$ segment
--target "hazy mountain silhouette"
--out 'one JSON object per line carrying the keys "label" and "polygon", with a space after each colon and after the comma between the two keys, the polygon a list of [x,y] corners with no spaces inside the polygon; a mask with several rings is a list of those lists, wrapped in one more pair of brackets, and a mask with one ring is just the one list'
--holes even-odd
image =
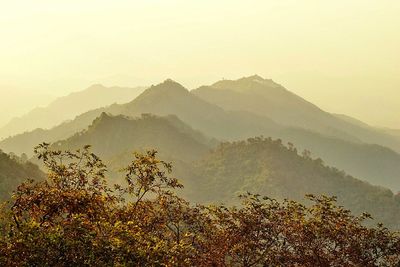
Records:
{"label": "hazy mountain silhouette", "polygon": [[[0,141],[0,148],[7,152],[12,152],[18,154],[26,153],[30,158],[33,154],[33,148],[40,143],[45,142],[53,142],[65,139],[87,128],[98,115],[105,111],[105,108],[99,108],[82,114],[78,116],[73,120],[62,123],[50,129],[37,129],[10,137]],[[116,106],[116,104],[109,106],[110,110],[114,106]]]}
{"label": "hazy mountain silhouette", "polygon": [[219,202],[232,203],[235,195],[251,192],[279,199],[286,198],[300,200],[304,199],[304,195],[309,193],[333,195],[338,197],[338,202],[356,213],[369,212],[379,221],[384,222],[387,226],[400,229],[400,198],[387,189],[375,186],[354,178],[334,168],[325,166],[320,159],[314,160],[306,156],[299,156],[297,150],[293,147],[288,148],[278,140],[252,138],[247,141],[223,144],[196,165],[191,176],[197,182],[195,191],[190,192],[194,201],[207,202]]}
{"label": "hazy mountain silhouette", "polygon": [[113,87],[105,87],[97,83],[82,91],[72,93],[66,96],[58,98],[47,106],[42,108],[36,108],[23,116],[13,119],[3,127],[0,130],[0,138],[2,138],[39,128],[50,128],[59,124],[67,120],[73,119],[76,116],[93,109],[113,104],[114,103],[124,103],[133,99],[142,92],[146,88],[140,87],[133,88]]}
{"label": "hazy mountain silhouette", "polygon": [[183,121],[193,127],[211,136],[221,139],[234,139],[247,137],[248,135],[260,134],[280,128],[280,126],[268,118],[263,116],[257,116],[244,111],[236,111],[232,112],[226,111],[219,107],[203,100],[192,94],[180,84],[171,80],[167,80],[162,83],[151,87],[144,92],[131,102],[121,106],[119,113],[130,116],[134,116],[143,113],[150,113],[158,115],[166,115],[173,114],[179,117]]}
{"label": "hazy mountain silhouette", "polygon": [[224,80],[217,82],[210,86],[204,86],[192,91],[194,94],[211,103],[213,103],[227,110],[243,110],[257,114],[266,116],[278,123],[293,127],[299,127],[311,130],[330,136],[339,138],[350,141],[357,141],[382,145],[387,146],[400,152],[400,139],[357,121],[332,114],[324,111],[269,79],[264,79],[256,75],[235,80]]}
{"label": "hazy mountain silhouette", "polygon": [[238,111],[228,112],[217,106],[209,103],[193,95],[186,89],[179,84],[171,80],[167,80],[159,85],[153,86],[146,90],[134,100],[126,104],[114,104],[108,107],[95,109],[78,116],[72,121],[61,124],[48,130],[38,129],[8,138],[0,142],[0,148],[9,152],[30,154],[34,146],[42,141],[51,142],[67,138],[73,134],[84,129],[97,117],[103,112],[115,115],[139,116],[143,113],[151,113],[157,115],[163,116],[172,114],[177,116],[183,121],[195,129],[207,134],[207,135],[221,139],[235,139],[246,138],[250,136],[259,135],[280,129],[280,126],[268,118],[243,111]]}
{"label": "hazy mountain silhouette", "polygon": [[305,149],[311,151],[312,158],[322,158],[328,165],[337,167],[356,177],[364,180],[375,185],[381,185],[391,189],[395,192],[400,191],[400,154],[386,147],[380,145],[352,142],[332,137],[327,136],[307,130],[299,128],[286,128],[276,136],[297,145],[296,146],[301,150]]}
{"label": "hazy mountain silhouette", "polygon": [[382,130],[387,133],[389,134],[397,137],[400,138],[400,131],[399,129],[395,129],[383,128]]}
{"label": "hazy mountain silhouette", "polygon": [[[259,115],[264,109],[263,103],[268,100],[258,94],[242,94],[239,87],[232,90],[213,88],[205,88],[190,92],[179,84],[171,80],[167,80],[159,85],[150,87],[135,99],[125,104],[115,104],[107,107],[89,111],[79,116],[75,120],[60,125],[49,130],[37,130],[10,138],[0,142],[0,148],[8,152],[23,153],[31,153],[34,146],[41,142],[53,142],[65,139],[80,131],[85,129],[103,112],[115,115],[139,116],[143,113],[150,113],[162,116],[173,114],[189,126],[211,137],[221,140],[238,140],[250,137],[262,135],[282,139],[286,142],[291,142],[301,149],[309,149],[314,157],[321,157],[330,165],[342,169],[355,176],[370,182],[388,187],[395,191],[400,190],[400,155],[389,149],[378,145],[371,145],[361,142],[358,137],[334,128],[324,127],[324,134],[301,128],[297,128],[280,125],[266,116],[270,114]],[[294,106],[298,107],[298,113],[303,112],[307,114],[312,112],[324,114],[315,117],[321,116],[338,120],[343,124],[371,133],[373,131],[354,121],[351,124],[321,110],[268,80],[264,80],[271,90],[278,90],[277,96],[282,104],[282,110],[287,110],[286,114],[289,118],[290,112],[289,107]],[[248,106],[236,106],[239,110],[227,111],[196,96],[203,90],[221,93],[226,97],[226,105],[242,101]],[[260,77],[242,78],[239,83],[259,83]],[[222,81],[218,86],[226,83],[236,85],[238,81]],[[285,102],[283,95],[288,95],[289,100]],[[297,113],[296,109],[291,109],[291,113]],[[381,133],[380,134],[386,137],[391,135]],[[319,119],[313,124],[318,125]],[[251,112],[245,110],[256,109]],[[107,131],[113,131],[112,127]],[[292,105],[286,103],[296,103]]]}

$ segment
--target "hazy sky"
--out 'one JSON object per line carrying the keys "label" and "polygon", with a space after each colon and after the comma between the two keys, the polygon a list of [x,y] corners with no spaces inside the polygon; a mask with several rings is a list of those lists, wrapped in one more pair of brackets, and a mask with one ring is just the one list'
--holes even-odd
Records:
{"label": "hazy sky", "polygon": [[[28,110],[37,99],[33,95],[46,95],[45,100],[51,99],[48,95],[61,95],[84,88],[93,83],[136,86],[157,83],[167,78],[173,78],[189,88],[211,83],[223,77],[233,79],[257,73],[273,80],[329,111],[343,113],[354,116],[372,124],[400,128],[400,1],[374,0],[337,0],[333,1],[317,0],[224,1],[220,0],[183,1],[127,0],[15,0],[0,2],[0,106],[0,123],[4,118]],[[27,92],[21,108],[4,112],[5,103],[10,104],[11,88],[17,88]]]}

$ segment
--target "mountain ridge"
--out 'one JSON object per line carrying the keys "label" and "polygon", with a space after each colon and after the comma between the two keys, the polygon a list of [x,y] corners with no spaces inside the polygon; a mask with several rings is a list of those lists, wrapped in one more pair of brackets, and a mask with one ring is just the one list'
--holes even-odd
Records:
{"label": "mountain ridge", "polygon": [[[133,100],[125,104],[115,104],[110,106],[89,111],[79,116],[74,120],[48,130],[39,130],[3,140],[0,144],[0,148],[10,152],[21,153],[31,153],[33,147],[41,142],[53,142],[66,139],[76,133],[85,129],[96,118],[104,112],[114,115],[120,114],[131,117],[137,117],[144,113],[154,114],[160,116],[175,115],[188,126],[220,141],[231,141],[245,139],[250,137],[263,135],[282,139],[286,142],[292,142],[299,148],[311,150],[313,156],[323,158],[332,166],[345,170],[355,176],[366,180],[374,184],[380,184],[388,187],[395,191],[400,190],[399,180],[400,166],[399,156],[390,149],[384,149],[380,146],[371,146],[354,136],[340,134],[341,138],[335,137],[336,131],[323,134],[300,128],[284,126],[265,116],[259,115],[254,112],[243,110],[228,110],[204,100],[175,81],[167,80],[160,84],[152,86]],[[235,92],[231,94],[229,90],[221,89],[216,91],[226,93],[232,97],[242,100],[242,94]],[[263,98],[258,95],[250,97],[256,99],[263,103]],[[261,105],[252,105],[260,108],[260,113],[262,109]],[[359,126],[360,130],[365,129]],[[248,82],[248,78],[243,81]]]}
{"label": "mountain ridge", "polygon": [[137,87],[133,88],[113,86],[114,87],[106,87],[100,84],[95,84],[81,91],[74,92],[56,99],[45,107],[38,107],[32,110],[23,116],[17,117],[8,122],[7,124],[0,128],[0,138],[4,138],[39,128],[48,129],[73,118],[92,109],[98,108],[116,103],[120,103],[127,102],[136,97],[139,93],[143,91],[145,87]]}
{"label": "mountain ridge", "polygon": [[[356,141],[368,143],[374,143],[389,147],[400,152],[400,139],[387,134],[380,130],[372,127],[366,127],[339,116],[324,111],[315,105],[309,102],[270,80],[264,78],[265,84],[259,82],[260,77],[255,81],[251,76],[236,80],[219,81],[208,87],[203,86],[190,92],[209,102],[217,105],[227,110],[245,110],[260,115],[264,115],[281,124],[292,127],[299,127],[309,129],[326,135],[343,139],[354,142]],[[219,87],[214,89],[215,84]]]}

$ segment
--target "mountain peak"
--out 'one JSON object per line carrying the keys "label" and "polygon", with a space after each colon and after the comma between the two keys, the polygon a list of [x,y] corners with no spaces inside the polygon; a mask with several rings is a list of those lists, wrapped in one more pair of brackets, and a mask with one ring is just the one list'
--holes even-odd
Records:
{"label": "mountain peak", "polygon": [[94,90],[107,88],[105,86],[99,83],[95,84],[93,84],[86,89],[87,90]]}
{"label": "mountain peak", "polygon": [[237,91],[246,91],[250,89],[259,88],[259,89],[266,88],[271,89],[282,88],[282,86],[281,86],[270,79],[266,79],[256,74],[251,76],[241,78],[236,80],[222,80],[215,83],[211,86],[211,87],[219,89],[229,89]]}
{"label": "mountain peak", "polygon": [[167,79],[161,83],[155,86],[156,87],[165,87],[172,90],[175,89],[179,89],[187,91],[187,89],[185,88],[179,83],[173,80],[168,78],[169,79]]}
{"label": "mountain peak", "polygon": [[103,112],[94,120],[93,121],[92,126],[96,126],[102,123],[106,123],[104,122],[108,121],[113,118],[113,116],[105,112]]}
{"label": "mountain peak", "polygon": [[248,77],[241,78],[243,79],[255,81],[265,81],[263,80],[265,79],[260,76],[256,74],[253,75]]}
{"label": "mountain peak", "polygon": [[154,93],[171,93],[176,94],[189,93],[189,91],[187,89],[177,82],[171,79],[168,79],[163,82],[159,84],[151,86],[147,91]]}

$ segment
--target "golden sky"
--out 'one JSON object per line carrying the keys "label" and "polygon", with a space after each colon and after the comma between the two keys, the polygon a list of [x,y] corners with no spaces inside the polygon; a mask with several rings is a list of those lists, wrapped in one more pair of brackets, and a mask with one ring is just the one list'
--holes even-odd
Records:
{"label": "golden sky", "polygon": [[40,94],[61,95],[84,88],[93,83],[102,83],[106,85],[136,86],[157,83],[167,78],[176,80],[189,88],[211,83],[222,78],[234,79],[256,73],[267,78],[271,78],[297,94],[331,112],[345,113],[375,125],[400,128],[400,0],[337,0],[333,1],[317,0],[265,0],[261,1],[189,0],[144,0],[140,1],[128,0],[14,0],[0,2],[0,103],[12,93],[4,88],[18,88],[30,95],[36,92]]}

